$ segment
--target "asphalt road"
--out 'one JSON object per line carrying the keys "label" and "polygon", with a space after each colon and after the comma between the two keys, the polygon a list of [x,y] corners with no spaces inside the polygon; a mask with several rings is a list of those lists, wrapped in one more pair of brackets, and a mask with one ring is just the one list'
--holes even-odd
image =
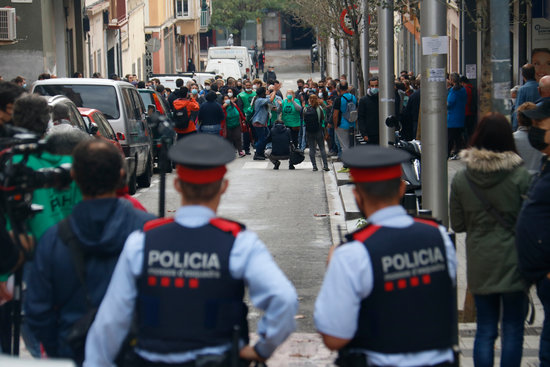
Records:
{"label": "asphalt road", "polygon": [[[288,170],[288,162],[283,162],[278,172],[272,169],[272,164],[267,161],[253,161],[250,155],[243,158],[238,158],[229,165],[229,188],[222,199],[218,215],[244,223],[251,230],[257,232],[268,248],[279,266],[295,286],[299,297],[300,305],[297,320],[297,332],[315,332],[312,315],[315,299],[320,287],[325,269],[325,262],[330,244],[330,227],[328,217],[324,216],[327,212],[327,202],[322,171],[312,172],[308,158],[294,170]],[[139,189],[136,196],[149,211],[158,213],[159,176],[155,174],[152,186],[147,189]],[[167,176],[166,204],[167,216],[172,216],[179,205],[179,197],[173,187],[174,173]],[[255,323],[261,315],[260,311],[251,309],[249,317],[251,324],[251,330],[255,330]]]}

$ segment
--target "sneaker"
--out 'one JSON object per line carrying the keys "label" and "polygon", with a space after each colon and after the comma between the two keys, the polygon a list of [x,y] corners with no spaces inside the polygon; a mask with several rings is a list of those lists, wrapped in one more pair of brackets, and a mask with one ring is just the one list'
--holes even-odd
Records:
{"label": "sneaker", "polygon": [[460,156],[457,154],[453,155],[450,157],[450,160],[460,160]]}
{"label": "sneaker", "polygon": [[245,156],[246,155],[244,151],[240,151],[239,153],[239,157],[241,158]]}
{"label": "sneaker", "polygon": [[266,158],[266,157],[261,155],[255,154],[253,158],[253,160],[265,160]]}
{"label": "sneaker", "polygon": [[323,167],[323,170],[325,171],[329,171],[331,170],[327,167]]}
{"label": "sneaker", "polygon": [[348,173],[350,172],[349,168],[345,167],[337,171],[337,173]]}
{"label": "sneaker", "polygon": [[251,155],[251,152],[249,151],[245,151],[246,156],[247,155]]}
{"label": "sneaker", "polygon": [[289,165],[289,170],[294,170],[295,169],[294,165]]}
{"label": "sneaker", "polygon": [[313,167],[313,170],[314,172],[319,170],[318,169],[317,167]]}
{"label": "sneaker", "polygon": [[273,168],[274,170],[278,170],[280,165],[280,162],[278,161],[274,163],[274,167]]}

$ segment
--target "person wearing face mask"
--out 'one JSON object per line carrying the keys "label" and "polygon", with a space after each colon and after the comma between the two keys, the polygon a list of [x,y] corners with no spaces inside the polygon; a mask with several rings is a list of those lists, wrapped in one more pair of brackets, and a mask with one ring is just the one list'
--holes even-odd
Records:
{"label": "person wearing face mask", "polygon": [[372,144],[379,145],[379,112],[378,93],[379,81],[377,77],[374,77],[369,80],[369,87],[366,95],[359,100],[358,109],[358,125],[360,132],[367,144]]}
{"label": "person wearing face mask", "polygon": [[281,119],[285,126],[290,129],[291,136],[294,147],[298,149],[298,139],[300,130],[301,122],[301,117],[302,107],[299,99],[295,98],[294,91],[289,89],[287,92],[286,97],[282,104],[282,117]]}
{"label": "person wearing face mask", "polygon": [[550,202],[549,198],[550,186],[550,165],[547,158],[550,153],[550,101],[547,101],[531,110],[526,110],[521,113],[533,121],[528,133],[529,142],[536,149],[544,154],[540,170],[538,174],[532,183],[517,222],[516,231],[516,243],[518,254],[520,272],[527,280],[535,284],[537,289],[537,294],[543,306],[544,312],[544,319],[540,338],[539,357],[541,367],[550,367],[550,225]]}
{"label": "person wearing face mask", "polygon": [[256,96],[256,92],[253,90],[251,81],[247,80],[244,84],[244,90],[237,97],[237,105],[244,114],[246,118],[246,129],[243,129],[243,149],[246,155],[250,155],[250,147],[252,140],[252,123],[251,119],[254,112],[254,108],[252,104],[252,99]]}
{"label": "person wearing face mask", "polygon": [[226,122],[221,124],[225,126],[225,136],[228,141],[233,144],[238,153],[239,157],[243,157],[246,155],[242,148],[241,128],[241,124],[246,118],[242,112],[235,103],[236,98],[233,97],[231,90],[224,98],[224,102],[222,106],[224,113],[225,117],[224,121]]}

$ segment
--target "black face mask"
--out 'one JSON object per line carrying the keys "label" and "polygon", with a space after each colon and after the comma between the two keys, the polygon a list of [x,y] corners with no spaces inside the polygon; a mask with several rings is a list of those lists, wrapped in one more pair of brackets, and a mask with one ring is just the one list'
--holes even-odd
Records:
{"label": "black face mask", "polygon": [[542,129],[537,127],[531,126],[529,129],[528,135],[528,139],[531,146],[535,149],[541,151],[545,149],[549,146],[549,144],[545,142],[545,136],[548,131],[549,130]]}

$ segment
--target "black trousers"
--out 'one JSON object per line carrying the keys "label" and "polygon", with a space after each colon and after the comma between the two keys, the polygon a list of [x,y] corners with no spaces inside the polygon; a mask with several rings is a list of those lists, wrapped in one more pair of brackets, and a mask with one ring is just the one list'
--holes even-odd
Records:
{"label": "black trousers", "polygon": [[448,128],[448,156],[450,156],[454,146],[455,152],[457,155],[459,151],[464,148],[463,140],[464,134],[464,128]]}

